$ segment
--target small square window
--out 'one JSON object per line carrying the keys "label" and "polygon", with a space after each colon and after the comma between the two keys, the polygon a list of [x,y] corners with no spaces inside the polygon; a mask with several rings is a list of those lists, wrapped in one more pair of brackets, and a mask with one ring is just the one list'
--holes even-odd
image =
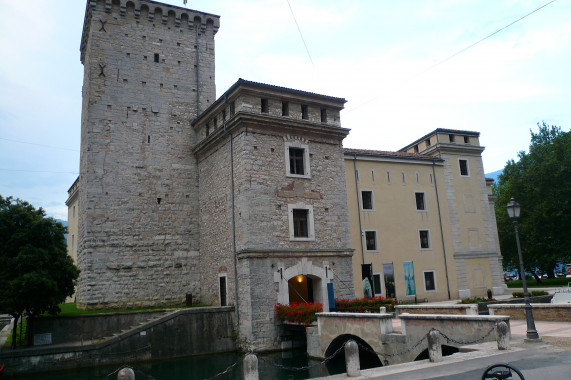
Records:
{"label": "small square window", "polygon": [[464,159],[460,159],[459,162],[460,174],[463,176],[469,176],[469,171],[468,160]]}
{"label": "small square window", "polygon": [[308,106],[306,105],[301,105],[301,109],[302,117],[303,120],[307,120],[309,119],[308,110]]}
{"label": "small square window", "polygon": [[365,231],[365,240],[366,246],[365,244],[366,251],[377,251],[377,240],[376,231]]}
{"label": "small square window", "polygon": [[373,274],[373,286],[374,294],[377,295],[381,295],[382,293],[382,288],[381,275],[380,273],[377,273]]}
{"label": "small square window", "polygon": [[415,192],[416,208],[417,211],[424,211],[426,210],[425,197],[425,193],[423,192]]}
{"label": "small square window", "polygon": [[269,102],[267,98],[262,98],[261,101],[261,112],[264,113],[268,113],[269,111]]}
{"label": "small square window", "polygon": [[327,110],[325,108],[321,108],[321,122],[323,123],[327,123]]}
{"label": "small square window", "polygon": [[290,147],[289,150],[290,170],[290,174],[305,175],[304,168],[304,157],[305,153],[303,148],[296,148]]}
{"label": "small square window", "polygon": [[433,292],[436,291],[435,275],[435,271],[425,271],[424,274],[424,279],[425,291],[429,292]]}
{"label": "small square window", "polygon": [[282,101],[282,116],[289,116],[289,103],[284,101],[283,103]]}
{"label": "small square window", "polygon": [[315,241],[313,221],[313,207],[310,205],[306,205],[302,203],[288,205],[288,212],[289,226],[290,240],[297,241]]}
{"label": "small square window", "polygon": [[308,231],[308,210],[304,209],[294,209],[293,212],[294,234],[294,237],[300,238],[298,237],[306,238],[309,236]]}
{"label": "small square window", "polygon": [[430,237],[429,230],[420,230],[419,233],[420,245],[421,249],[429,249],[431,248],[430,241]]}
{"label": "small square window", "polygon": [[363,190],[362,192],[361,190],[362,209],[365,210],[374,210],[373,196],[373,192],[369,190]]}

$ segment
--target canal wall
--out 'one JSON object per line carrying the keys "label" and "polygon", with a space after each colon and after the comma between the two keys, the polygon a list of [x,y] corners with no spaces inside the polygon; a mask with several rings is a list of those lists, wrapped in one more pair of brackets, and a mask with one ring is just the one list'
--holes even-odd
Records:
{"label": "canal wall", "polygon": [[[5,348],[0,354],[0,362],[6,365],[4,376],[16,374],[59,370],[129,362],[163,359],[203,354],[226,352],[236,350],[233,307],[211,307],[176,310],[143,324],[118,333],[99,342],[89,343],[79,341],[13,350]],[[119,314],[117,318],[122,319],[125,315]]]}

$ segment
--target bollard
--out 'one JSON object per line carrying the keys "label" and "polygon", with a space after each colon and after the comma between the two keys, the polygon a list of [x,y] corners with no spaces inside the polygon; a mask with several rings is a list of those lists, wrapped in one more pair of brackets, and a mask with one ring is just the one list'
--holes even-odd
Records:
{"label": "bollard", "polygon": [[380,313],[382,314],[386,314],[386,307],[380,307]]}
{"label": "bollard", "polygon": [[508,325],[504,322],[502,321],[497,324],[496,329],[496,338],[499,351],[500,350],[509,350],[510,348],[510,342]]}
{"label": "bollard", "polygon": [[258,360],[256,355],[251,353],[246,355],[244,359],[244,379],[247,380],[259,380],[258,367]]}
{"label": "bollard", "polygon": [[118,380],[135,380],[135,374],[132,368],[125,367],[127,368],[123,368],[118,372],[117,379]]}
{"label": "bollard", "polygon": [[435,330],[431,330],[427,335],[428,348],[429,358],[430,362],[442,362],[442,348],[440,342],[440,336],[439,332]]}
{"label": "bollard", "polygon": [[360,376],[359,348],[356,342],[350,339],[345,346],[345,356],[347,375],[349,377],[355,377]]}

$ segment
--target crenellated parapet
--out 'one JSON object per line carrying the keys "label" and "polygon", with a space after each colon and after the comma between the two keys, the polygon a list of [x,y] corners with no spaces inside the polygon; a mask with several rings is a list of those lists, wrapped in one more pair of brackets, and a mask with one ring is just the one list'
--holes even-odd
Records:
{"label": "crenellated parapet", "polygon": [[219,16],[186,8],[174,6],[150,0],[87,0],[85,18],[80,48],[81,56],[80,58],[82,63],[84,62],[87,43],[88,43],[92,16],[93,12],[98,10],[117,17],[132,17],[138,21],[153,23],[160,23],[164,25],[171,25],[176,28],[185,28],[190,29],[199,28],[199,33],[205,33],[209,27],[215,35],[220,27]]}

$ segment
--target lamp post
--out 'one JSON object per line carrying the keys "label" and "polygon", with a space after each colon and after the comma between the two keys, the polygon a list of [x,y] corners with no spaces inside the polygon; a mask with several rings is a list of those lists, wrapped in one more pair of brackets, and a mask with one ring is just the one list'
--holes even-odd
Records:
{"label": "lamp post", "polygon": [[506,207],[507,209],[508,215],[513,221],[516,239],[520,268],[520,273],[522,273],[522,280],[525,302],[525,310],[527,326],[527,340],[534,341],[541,340],[536,329],[532,312],[532,308],[530,304],[524,267],[520,244],[518,227],[517,223],[517,219],[520,215],[521,207],[512,197]]}

